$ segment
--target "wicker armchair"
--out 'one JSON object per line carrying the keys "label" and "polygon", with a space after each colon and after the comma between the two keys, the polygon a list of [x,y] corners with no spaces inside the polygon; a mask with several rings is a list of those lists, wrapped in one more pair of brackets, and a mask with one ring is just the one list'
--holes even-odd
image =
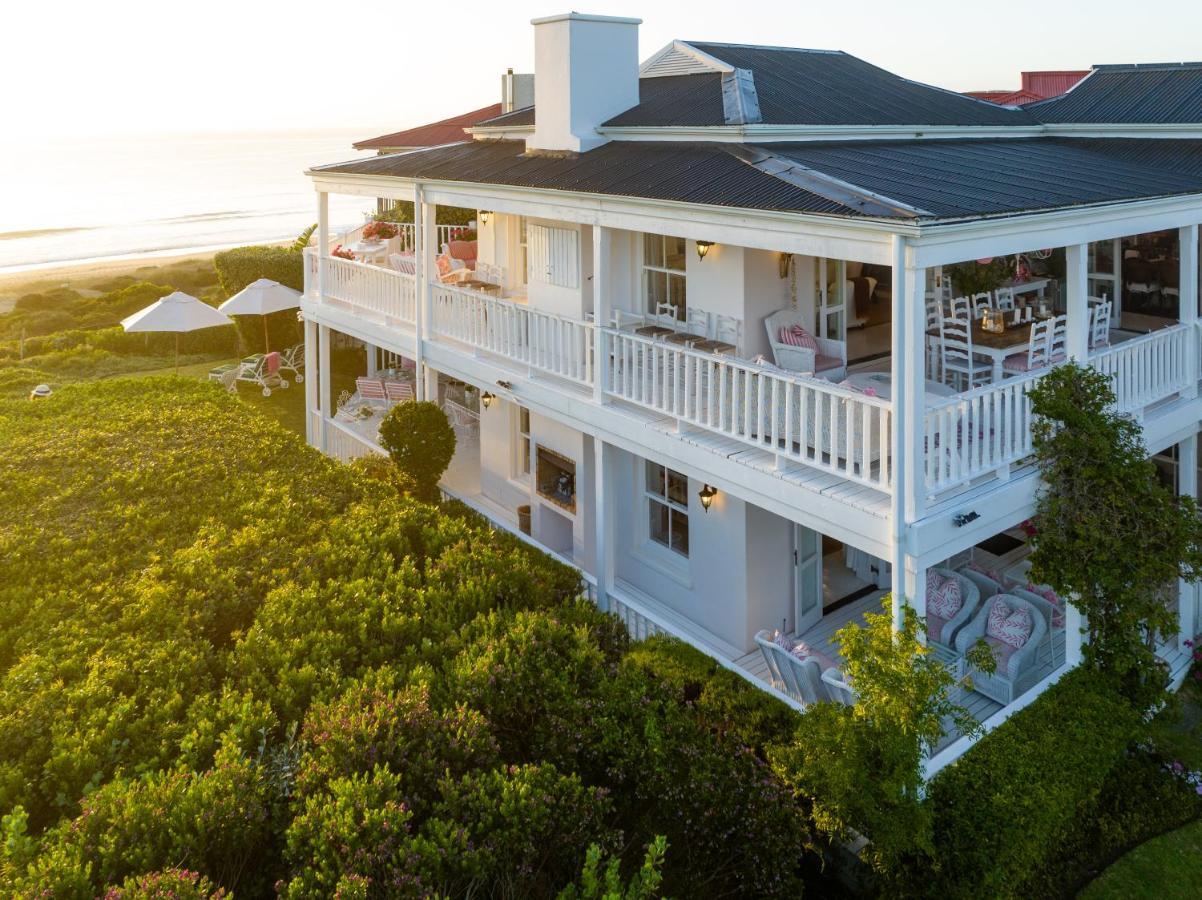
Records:
{"label": "wicker armchair", "polygon": [[[959,611],[952,617],[945,621],[931,614],[929,610],[927,614],[928,642],[953,654],[957,652],[955,638],[958,632],[974,617],[981,603],[981,593],[977,584],[963,574],[944,568],[932,568],[931,571],[947,579],[955,579],[959,582],[963,603]],[[932,633],[932,625],[938,626],[938,637]]]}
{"label": "wicker armchair", "polygon": [[956,638],[956,650],[964,655],[977,641],[984,639],[990,609],[995,599],[1002,597],[1011,608],[1025,607],[1030,610],[1033,622],[1032,632],[1026,643],[1011,654],[1005,666],[999,666],[992,675],[972,669],[971,676],[974,690],[1004,705],[1011,703],[1017,695],[1033,684],[1038,671],[1038,652],[1049,633],[1049,615],[1028,597],[1020,597],[1013,594],[999,594],[984,601],[971,622],[960,630]]}
{"label": "wicker armchair", "polygon": [[776,366],[795,372],[813,373],[832,381],[840,381],[846,376],[847,358],[847,348],[844,342],[814,336],[818,348],[817,352],[781,342],[779,338],[781,329],[798,325],[804,326],[806,317],[799,310],[785,309],[776,312],[765,318],[765,325]]}
{"label": "wicker armchair", "polygon": [[830,698],[823,684],[821,665],[814,658],[800,659],[774,641],[769,630],[761,630],[754,637],[765,660],[773,686],[795,700],[804,704],[826,701]]}

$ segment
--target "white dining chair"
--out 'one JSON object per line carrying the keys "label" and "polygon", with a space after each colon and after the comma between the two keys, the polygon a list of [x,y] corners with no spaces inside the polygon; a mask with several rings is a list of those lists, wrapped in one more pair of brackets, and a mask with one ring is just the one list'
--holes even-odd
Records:
{"label": "white dining chair", "polygon": [[657,303],[654,317],[658,324],[668,327],[676,328],[680,323],[679,307],[671,303]]}
{"label": "white dining chair", "polygon": [[945,318],[942,323],[942,335],[940,339],[942,373],[946,383],[949,379],[956,382],[952,385],[961,390],[970,390],[980,384],[987,383],[991,380],[991,368],[977,361],[973,353],[972,331],[973,321],[956,318]]}
{"label": "white dining chair", "polygon": [[939,347],[942,336],[942,323],[945,316],[943,301],[938,298],[927,300],[926,304],[924,333],[926,334],[926,366],[927,378],[931,380],[942,381],[941,357]]}
{"label": "white dining chair", "polygon": [[1008,376],[1025,374],[1031,371],[1048,367],[1054,324],[1053,318],[1033,322],[1030,331],[1030,336],[1027,351],[1008,355],[1003,362],[1003,375]]}
{"label": "white dining chair", "polygon": [[686,315],[684,329],[688,333],[702,339],[710,338],[710,312],[694,307],[686,307]]}
{"label": "white dining chair", "polygon": [[1052,333],[1048,354],[1048,361],[1051,366],[1064,361],[1067,357],[1067,315],[1058,315],[1051,320],[1053,324]]}
{"label": "white dining chair", "polygon": [[729,345],[737,349],[741,344],[742,320],[737,317],[720,314],[714,314],[713,319],[713,337],[716,342]]}
{"label": "white dining chair", "polygon": [[950,302],[950,313],[952,318],[968,320],[972,318],[972,303],[968,297],[963,296],[952,298]]}
{"label": "white dining chair", "polygon": [[984,292],[973,295],[971,302],[972,314],[974,319],[981,319],[984,315],[985,311],[993,308],[993,300],[992,295],[988,292]]}
{"label": "white dining chair", "polygon": [[1095,303],[1091,301],[1090,306],[1089,345],[1091,349],[1108,346],[1110,342],[1110,330],[1112,310],[1112,305],[1110,301],[1104,298]]}
{"label": "white dining chair", "polygon": [[1011,311],[1015,309],[1016,303],[1013,289],[1008,287],[1000,287],[995,292],[995,308],[1005,311]]}

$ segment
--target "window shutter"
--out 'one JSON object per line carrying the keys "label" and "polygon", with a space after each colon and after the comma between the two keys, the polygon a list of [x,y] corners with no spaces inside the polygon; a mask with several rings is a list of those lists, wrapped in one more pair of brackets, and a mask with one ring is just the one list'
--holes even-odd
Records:
{"label": "window shutter", "polygon": [[572,289],[579,287],[579,234],[576,230],[532,224],[528,226],[528,277],[530,282],[540,283]]}

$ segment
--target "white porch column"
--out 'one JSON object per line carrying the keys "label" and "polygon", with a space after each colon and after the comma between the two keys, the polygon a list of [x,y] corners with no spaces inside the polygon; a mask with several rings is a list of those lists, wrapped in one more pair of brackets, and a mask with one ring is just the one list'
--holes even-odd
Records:
{"label": "white porch column", "polygon": [[329,197],[328,192],[320,191],[318,195],[318,244],[317,248],[318,258],[318,301],[324,300],[327,286],[327,273],[330,237],[329,232]]}
{"label": "white porch column", "polygon": [[905,349],[904,378],[900,390],[895,388],[893,394],[895,411],[904,404],[902,418],[903,428],[905,503],[905,521],[907,525],[918,521],[925,513],[925,462],[923,453],[925,424],[926,334],[925,298],[926,268],[907,267],[905,275],[907,305],[904,340]]}
{"label": "white porch column", "polygon": [[[926,574],[927,566],[914,556],[906,555],[905,560],[905,567],[906,593],[915,616],[921,620],[925,620],[926,614]],[[926,636],[925,629],[920,629],[919,639],[926,644]]]}
{"label": "white porch column", "polygon": [[599,435],[592,439],[595,488],[595,555],[596,601],[599,610],[609,611],[609,592],[613,579],[613,558],[611,534],[613,505],[607,469],[611,455],[607,450],[608,446]]}
{"label": "white porch column", "polygon": [[366,359],[365,363],[366,371],[365,373],[367,377],[373,377],[377,374],[379,352],[377,346],[369,342],[365,342],[365,355]]}
{"label": "white porch column", "polygon": [[[1198,477],[1198,437],[1196,433],[1178,443],[1177,466],[1177,489],[1179,495],[1197,499]],[[1197,633],[1196,611],[1197,607],[1197,586],[1183,579],[1179,584],[1179,641],[1192,640]],[[1182,294],[1186,289],[1182,283]]]}
{"label": "white porch column", "polygon": [[327,434],[327,420],[332,417],[331,400],[331,386],[330,327],[323,324],[319,326],[319,348],[318,355],[319,377],[319,402],[321,414],[320,424],[319,447],[325,453],[328,447]]}
{"label": "white porch column", "polygon": [[[1199,314],[1198,300],[1199,280],[1199,228],[1197,224],[1183,227],[1179,231],[1179,262],[1180,268],[1179,291],[1179,321],[1193,326],[1196,333]],[[1196,397],[1198,393],[1199,365],[1199,342],[1195,333],[1186,343],[1186,360],[1187,372],[1191,373],[1187,387],[1181,393],[1188,398]]]}
{"label": "white porch column", "polygon": [[1082,659],[1082,647],[1084,640],[1083,630],[1087,624],[1078,607],[1070,603],[1066,603],[1065,616],[1065,641],[1066,645],[1065,662],[1067,668],[1072,668],[1079,665]]}
{"label": "white porch column", "polygon": [[904,388],[909,364],[907,334],[910,325],[907,307],[908,279],[905,267],[906,257],[906,240],[899,235],[892,235],[892,316],[891,371],[893,390],[892,411],[892,431],[890,443],[891,465],[893,479],[891,501],[891,520],[892,612],[894,628],[901,629],[904,619],[906,579],[905,574],[906,499],[907,493],[906,474],[910,467],[907,461],[906,435],[908,430],[906,419],[908,405],[904,401]]}
{"label": "white porch column", "polygon": [[1066,297],[1067,301],[1066,348],[1068,356],[1072,359],[1084,363],[1088,361],[1089,331],[1088,284],[1088,244],[1077,244],[1066,247]]}
{"label": "white porch column", "polygon": [[415,396],[417,401],[424,401],[426,397],[424,378],[424,342],[427,326],[425,311],[429,287],[427,283],[426,251],[427,235],[424,225],[423,191],[420,184],[415,184],[413,198],[414,212],[415,316]]}
{"label": "white porch column", "polygon": [[304,322],[304,359],[306,378],[304,383],[305,403],[306,439],[310,446],[318,446],[320,436],[314,426],[314,413],[318,407],[318,379],[313,376],[319,371],[318,352],[318,327],[316,321],[306,318]]}
{"label": "white porch column", "polygon": [[604,404],[604,393],[609,381],[609,359],[606,346],[606,334],[604,330],[609,325],[612,314],[611,280],[609,271],[612,246],[612,230],[599,224],[592,227],[593,247],[593,282],[594,358],[593,374],[594,378],[594,402]]}

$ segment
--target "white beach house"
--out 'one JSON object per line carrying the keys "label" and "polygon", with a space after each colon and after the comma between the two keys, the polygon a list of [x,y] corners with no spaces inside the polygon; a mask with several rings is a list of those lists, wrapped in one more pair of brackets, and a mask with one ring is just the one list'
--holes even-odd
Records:
{"label": "white beach house", "polygon": [[[1199,225],[1202,221],[1202,65],[1099,66],[1065,95],[1021,108],[1004,107],[903,79],[841,52],[675,41],[639,65],[636,20],[571,13],[537,20],[533,103],[471,126],[453,143],[311,169],[320,209],[319,240],[307,257],[305,316],[309,441],[344,460],[373,452],[382,409],[413,396],[442,403],[460,436],[446,491],[583,570],[598,604],[621,615],[636,635],[668,631],[796,705],[848,696],[829,635],[894,592],[894,616],[924,616],[934,652],[959,672],[998,592],[1034,614],[1029,637],[960,700],[992,727],[1080,660],[1080,616],[1045,590],[1028,590],[1024,522],[1032,516],[1038,477],[1031,464],[1029,388],[1061,358],[1083,360],[1112,376],[1122,410],[1137,418],[1166,479],[1191,496],[1198,486]],[[383,244],[329,233],[329,193],[416,202],[417,221]],[[1175,676],[1184,672],[1199,605],[1193,586],[1178,587],[1180,633],[1159,649]],[[948,267],[1004,259],[1016,277],[974,297],[957,285]],[[362,379],[335,393],[330,364],[333,349],[362,346]],[[475,241],[436,221],[441,206],[474,210]],[[960,605],[939,593],[939,616],[926,603],[933,572],[960,585]],[[965,751],[968,741],[952,733],[927,766],[932,773]],[[355,260],[330,255],[335,243],[352,249]]]}

